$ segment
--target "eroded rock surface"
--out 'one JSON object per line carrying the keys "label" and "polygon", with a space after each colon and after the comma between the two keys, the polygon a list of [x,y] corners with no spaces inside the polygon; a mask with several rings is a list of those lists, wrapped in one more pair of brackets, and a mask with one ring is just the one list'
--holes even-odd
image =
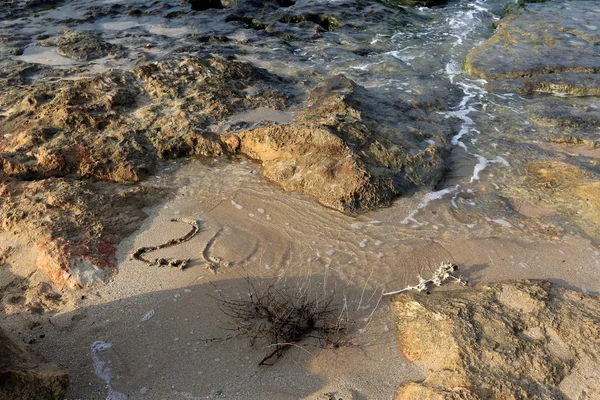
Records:
{"label": "eroded rock surface", "polygon": [[590,236],[597,239],[597,233],[600,228],[600,166],[597,161],[592,161],[585,165],[580,164],[546,160],[527,163],[527,175],[520,187],[505,190],[515,198],[525,199],[532,204],[552,209],[569,216],[573,223]]}
{"label": "eroded rock surface", "polygon": [[[91,79],[45,83],[34,86],[24,94],[20,89],[8,91],[0,100],[0,104],[9,111],[0,128],[2,169],[7,176],[30,180],[75,173],[80,176],[120,182],[139,181],[159,159],[194,155],[217,156],[223,154],[218,138],[208,130],[209,125],[214,124],[233,112],[256,107],[283,107],[287,96],[278,94],[268,87],[268,81],[278,79],[264,71],[244,63],[209,57],[205,58],[175,58],[143,65],[130,72],[112,70]],[[252,95],[244,93],[252,87]]]}
{"label": "eroded rock surface", "polygon": [[536,398],[569,399],[594,399],[600,397],[600,374],[596,364],[600,353],[600,299],[560,287],[545,281],[524,280],[481,285],[463,290],[438,292],[430,294],[412,293],[395,296],[392,306],[397,316],[397,336],[399,348],[407,359],[422,366],[430,373],[423,382],[406,384],[400,391],[397,399],[513,399]]}
{"label": "eroded rock surface", "polygon": [[600,18],[600,12],[595,1],[580,0],[548,2],[537,4],[528,4],[525,9],[504,19],[498,23],[495,35],[469,54],[466,61],[466,70],[491,82],[490,87],[495,90],[528,93],[535,91],[569,93],[579,95],[597,95],[600,91],[600,32],[597,25]]}
{"label": "eroded rock surface", "polygon": [[321,86],[313,90],[306,106],[297,120],[289,124],[269,125],[227,136],[223,139],[232,150],[262,161],[264,176],[286,189],[305,193],[315,198],[324,205],[345,212],[351,213],[387,204],[396,196],[418,186],[434,185],[444,172],[443,154],[447,139],[451,132],[450,123],[434,113],[428,113],[411,105],[389,97],[385,99],[377,96],[343,76],[339,75],[329,79]]}
{"label": "eroded rock surface", "polygon": [[5,399],[36,400],[42,399],[55,400],[64,399],[69,382],[69,378],[65,370],[57,365],[47,361],[29,349],[16,338],[0,329],[0,398]]}
{"label": "eroded rock surface", "polygon": [[51,46],[57,45],[58,54],[79,61],[88,61],[111,55],[115,57],[122,57],[126,54],[121,46],[109,43],[103,40],[100,35],[87,32],[64,32],[63,37],[56,40],[48,40],[41,43]]}
{"label": "eroded rock surface", "polygon": [[16,88],[5,87],[0,102],[6,111],[0,127],[0,154],[2,202],[3,213],[0,221],[4,229],[20,231],[43,250],[38,264],[57,283],[74,287],[84,285],[107,276],[115,261],[115,247],[120,239],[133,232],[145,215],[141,210],[159,199],[159,191],[133,186],[120,186],[115,183],[138,182],[159,168],[161,160],[194,155],[219,156],[224,154],[219,137],[208,128],[234,112],[257,107],[282,108],[288,95],[278,93],[270,83],[283,82],[274,75],[245,63],[214,57],[200,58],[186,57],[169,59],[143,65],[131,71],[112,70],[89,79],[40,83],[23,90],[26,83],[20,73],[13,76]]}

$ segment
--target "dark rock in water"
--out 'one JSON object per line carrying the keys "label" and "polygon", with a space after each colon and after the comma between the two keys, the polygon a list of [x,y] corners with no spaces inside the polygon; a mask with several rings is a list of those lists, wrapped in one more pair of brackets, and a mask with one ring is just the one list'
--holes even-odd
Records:
{"label": "dark rock in water", "polygon": [[326,81],[324,85],[313,90],[306,107],[295,122],[285,125],[269,125],[227,136],[223,139],[230,149],[262,161],[264,176],[288,190],[298,191],[310,195],[326,206],[348,213],[359,212],[390,203],[392,198],[418,186],[433,186],[440,178],[444,170],[443,156],[445,152],[446,139],[452,131],[447,120],[443,122],[439,115],[429,114],[397,99],[381,98],[343,76],[339,75]]}
{"label": "dark rock in water", "polygon": [[19,47],[12,47],[7,50],[7,54],[18,56],[22,55],[23,53],[23,49]]}
{"label": "dark rock in water", "polygon": [[21,18],[26,14],[32,11],[42,11],[56,7],[65,1],[63,0],[5,0],[1,2],[0,11],[0,21],[5,20]]}
{"label": "dark rock in water", "polygon": [[55,42],[58,47],[58,53],[63,56],[79,61],[89,61],[104,57],[110,54],[114,56],[121,57],[125,54],[122,47],[114,44],[109,43],[101,39],[100,35],[94,34],[87,32],[71,32],[66,34]]}
{"label": "dark rock in water", "polygon": [[64,399],[69,382],[69,378],[65,370],[56,364],[50,363],[40,356],[29,349],[16,338],[0,329],[0,399],[36,400],[42,399],[51,400],[59,400]]}
{"label": "dark rock in water", "polygon": [[577,96],[600,96],[600,74],[569,72],[538,75],[522,78],[492,80],[487,85],[487,89],[496,92],[512,93],[529,94],[537,92],[546,93],[566,93]]}
{"label": "dark rock in water", "polygon": [[202,11],[213,8],[219,9],[224,8],[222,3],[221,0],[189,0],[190,3],[193,10],[200,11]]}
{"label": "dark rock in water", "polygon": [[499,22],[494,36],[471,52],[466,59],[466,67],[467,71],[492,82],[489,88],[504,91],[527,93],[535,91],[584,95],[595,95],[600,93],[600,64],[597,47],[600,42],[600,32],[597,27],[600,16],[596,1],[560,1],[528,5],[526,9]]}
{"label": "dark rock in water", "polygon": [[294,24],[304,22],[312,22],[318,25],[327,31],[332,31],[340,26],[340,22],[336,16],[330,15],[326,15],[310,13],[305,13],[296,15],[286,14],[279,19],[280,22]]}
{"label": "dark rock in water", "polygon": [[600,138],[597,133],[600,128],[600,108],[591,106],[583,107],[576,104],[570,104],[557,99],[543,99],[531,102],[532,121],[543,127],[550,128],[554,128],[553,131],[560,132],[564,135],[569,134],[576,134],[582,139],[586,139],[590,141],[589,145],[596,147],[600,146]]}
{"label": "dark rock in water", "polygon": [[296,1],[294,0],[277,0],[277,3],[282,7],[289,7],[295,5]]}
{"label": "dark rock in water", "polygon": [[503,11],[504,11],[504,15],[506,16],[511,13],[520,11],[521,10],[525,9],[527,4],[536,3],[543,3],[549,1],[553,1],[551,0],[517,0],[514,2],[510,2],[506,4]]}
{"label": "dark rock in water", "polygon": [[596,399],[600,394],[600,370],[597,365],[600,354],[600,299],[560,287],[544,281],[525,280],[480,285],[462,290],[425,293],[398,294],[391,303],[397,317],[397,339],[399,348],[407,359],[423,367],[429,374],[424,381],[408,383],[401,388],[397,400],[429,399],[445,400],[522,399]]}
{"label": "dark rock in water", "polygon": [[263,30],[268,26],[257,19],[252,17],[242,16],[235,14],[226,17],[225,22],[239,22],[243,24],[245,28],[250,29]]}
{"label": "dark rock in water", "polygon": [[390,5],[413,6],[422,6],[429,7],[443,5],[447,3],[447,0],[382,0],[385,4]]}
{"label": "dark rock in water", "polygon": [[270,6],[289,7],[294,5],[297,2],[293,0],[189,0],[190,3],[193,10],[202,11],[213,8],[215,9],[228,8],[234,8],[238,7],[244,9],[260,8]]}

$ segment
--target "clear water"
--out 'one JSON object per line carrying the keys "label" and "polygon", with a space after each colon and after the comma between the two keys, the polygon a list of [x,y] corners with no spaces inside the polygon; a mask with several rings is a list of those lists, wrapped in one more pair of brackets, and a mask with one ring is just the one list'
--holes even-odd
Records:
{"label": "clear water", "polygon": [[[442,93],[453,103],[446,116],[460,119],[460,129],[450,141],[453,147],[450,158],[451,170],[445,180],[432,192],[431,188],[422,190],[409,200],[400,199],[399,204],[411,204],[412,209],[400,218],[404,226],[415,230],[429,229],[437,222],[427,210],[442,205],[450,216],[448,222],[461,230],[479,224],[496,229],[518,229],[528,224],[503,195],[503,189],[519,183],[525,162],[535,159],[554,157],[554,153],[540,138],[551,132],[543,132],[531,121],[529,100],[515,94],[491,94],[484,89],[485,82],[465,73],[462,66],[467,53],[493,34],[493,23],[498,20],[507,0],[456,0],[437,8],[401,8],[392,11],[376,2],[364,4],[356,0],[303,1],[288,11],[330,13],[338,17],[343,25],[334,31],[310,35],[308,27],[274,25],[288,35],[287,39],[225,21],[229,10],[212,10],[205,12],[190,12],[186,5],[175,1],[148,3],[133,0],[98,2],[75,0],[60,7],[0,23],[3,30],[29,39],[24,55],[14,59],[57,66],[68,64],[69,60],[54,54],[54,49],[37,47],[39,34],[55,36],[62,30],[90,30],[102,33],[105,40],[125,46],[130,51],[127,62],[107,58],[79,66],[72,74],[96,73],[106,68],[129,68],[134,64],[159,59],[173,52],[212,53],[247,60],[276,73],[308,81],[307,88],[313,87],[324,77],[342,73],[373,91],[399,94],[407,101],[414,101],[424,94]],[[199,43],[198,36],[225,35],[231,40],[225,43]],[[583,107],[596,107],[599,102],[594,97],[569,100]],[[578,230],[566,226],[558,216],[550,222],[559,230]],[[262,116],[251,113],[242,118],[255,119]],[[131,10],[144,10],[140,17]],[[167,18],[168,13],[181,13],[175,17]],[[271,115],[266,120],[278,119]]]}

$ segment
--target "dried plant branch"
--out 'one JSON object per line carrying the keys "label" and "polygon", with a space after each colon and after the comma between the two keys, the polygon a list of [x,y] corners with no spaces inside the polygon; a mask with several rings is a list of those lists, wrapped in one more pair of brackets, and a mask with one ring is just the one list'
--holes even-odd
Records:
{"label": "dried plant branch", "polygon": [[144,254],[180,244],[188,241],[200,231],[200,227],[197,221],[178,218],[173,218],[170,222],[181,222],[189,224],[191,226],[191,230],[185,235],[183,237],[172,239],[162,244],[155,246],[141,247],[137,249],[132,253],[131,258],[137,260],[141,261],[151,266],[163,266],[176,267],[181,270],[185,269],[190,260],[188,259],[173,259],[157,258],[152,260],[144,257]]}
{"label": "dried plant branch", "polygon": [[431,282],[436,286],[441,286],[443,282],[449,279],[453,280],[463,285],[467,285],[469,283],[460,277],[457,277],[451,274],[457,270],[458,270],[458,266],[454,264],[443,261],[439,268],[435,271],[430,279],[425,279],[419,275],[418,277],[419,283],[415,286],[408,286],[402,289],[390,292],[383,293],[383,296],[387,296],[396,294],[411,290],[416,290],[420,292],[428,290],[428,286]]}
{"label": "dried plant branch", "polygon": [[294,287],[276,285],[281,282],[274,280],[260,280],[258,285],[249,278],[246,278],[248,289],[248,299],[227,299],[220,291],[217,298],[221,311],[231,319],[232,330],[237,331],[236,336],[250,337],[252,345],[259,342],[267,342],[266,348],[276,347],[260,361],[259,365],[272,365],[271,360],[282,355],[284,351],[292,347],[302,347],[301,342],[309,338],[317,339],[320,348],[329,345],[336,346],[342,343],[342,336],[348,317],[343,315],[347,310],[347,305],[337,315],[336,308],[333,304],[334,294],[325,295],[319,290],[313,290],[311,283],[305,281],[312,278],[308,276],[299,280]]}

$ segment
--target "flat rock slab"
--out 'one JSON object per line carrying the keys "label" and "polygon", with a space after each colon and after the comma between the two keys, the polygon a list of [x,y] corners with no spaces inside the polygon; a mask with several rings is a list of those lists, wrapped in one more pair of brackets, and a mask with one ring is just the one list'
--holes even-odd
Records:
{"label": "flat rock slab", "polygon": [[397,338],[399,347],[406,358],[429,371],[428,377],[421,383],[410,383],[402,387],[397,399],[523,399],[527,398],[578,399],[596,399],[600,397],[600,372],[597,361],[600,356],[600,299],[553,285],[546,281],[523,280],[479,285],[464,290],[436,292],[431,294],[413,293],[398,295],[393,299],[392,307],[397,316]]}
{"label": "flat rock slab", "polygon": [[596,1],[560,1],[537,4],[527,4],[525,9],[502,20],[498,24],[496,33],[486,42],[472,51],[467,57],[466,66],[467,71],[492,82],[489,87],[494,90],[527,93],[536,91],[582,95],[598,95],[600,90],[600,8]]}
{"label": "flat rock slab", "polygon": [[64,399],[69,382],[69,378],[65,370],[56,364],[50,363],[37,354],[30,350],[16,338],[0,329],[0,399],[9,399],[32,400],[42,399],[53,400]]}

